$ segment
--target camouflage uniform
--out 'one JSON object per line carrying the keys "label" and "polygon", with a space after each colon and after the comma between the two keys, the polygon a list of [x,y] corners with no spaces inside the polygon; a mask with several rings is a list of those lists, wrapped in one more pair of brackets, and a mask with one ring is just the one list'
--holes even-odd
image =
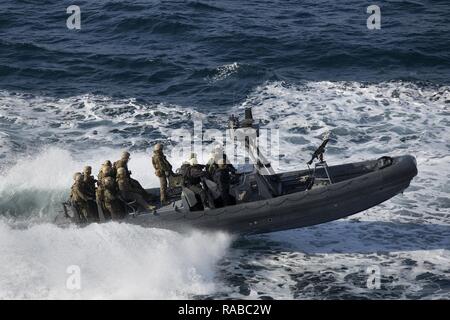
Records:
{"label": "camouflage uniform", "polygon": [[83,177],[83,186],[84,192],[89,198],[86,203],[87,207],[87,216],[89,221],[98,221],[99,219],[96,201],[95,202],[96,196],[96,187],[95,185],[97,181],[91,174],[91,167],[87,166],[84,170]]}
{"label": "camouflage uniform", "polygon": [[123,159],[123,158],[119,160],[115,162],[114,161],[113,168],[113,173],[117,173],[117,170],[120,168],[124,168],[127,174],[128,177],[129,175],[130,177],[131,173],[128,169],[128,159]]}
{"label": "camouflage uniform", "polygon": [[160,182],[160,198],[161,204],[167,203],[167,178],[173,174],[172,167],[166,158],[162,151],[162,145],[159,149],[157,144],[155,148],[152,158],[152,163],[155,170],[155,175],[159,178]]}
{"label": "camouflage uniform", "polygon": [[101,186],[102,183],[104,178],[109,177],[115,178],[112,165],[110,161],[108,159],[102,166],[97,176],[98,180],[96,185]]}
{"label": "camouflage uniform", "polygon": [[119,168],[117,172],[117,178],[116,183],[117,181],[118,188],[122,197],[126,201],[135,201],[141,207],[147,210],[149,209],[153,210],[155,207],[151,206],[138,190],[136,190],[130,180],[126,173],[125,169]]}
{"label": "camouflage uniform", "polygon": [[115,162],[114,163],[112,167],[113,169],[113,175],[116,176],[119,168],[124,168],[128,177],[129,175],[130,177],[131,173],[128,169],[128,162],[130,158],[130,153],[124,151],[121,156],[121,159],[120,159]]}
{"label": "camouflage uniform", "polygon": [[115,162],[114,161],[112,174],[115,178],[117,175],[117,171],[122,167],[125,171],[134,193],[135,192],[138,193],[148,201],[151,201],[151,195],[148,194],[138,181],[132,178],[131,177],[131,172],[128,168],[129,154],[128,152],[124,152],[121,159]]}
{"label": "camouflage uniform", "polygon": [[124,205],[120,198],[119,191],[117,186],[113,179],[109,177],[104,180],[104,191],[103,195],[104,205],[107,212],[111,217],[112,220],[116,220],[120,219],[124,217]]}
{"label": "camouflage uniform", "polygon": [[102,211],[104,219],[107,220],[111,219],[110,213],[109,212],[105,206],[104,195],[105,189],[104,182],[102,182],[98,181],[98,186],[96,192],[96,200],[98,208]]}
{"label": "camouflage uniform", "polygon": [[87,203],[89,199],[89,197],[84,190],[82,177],[81,173],[77,173],[74,177],[75,181],[71,188],[70,200],[72,204],[75,208],[79,215],[80,221],[84,222],[88,222],[88,207]]}

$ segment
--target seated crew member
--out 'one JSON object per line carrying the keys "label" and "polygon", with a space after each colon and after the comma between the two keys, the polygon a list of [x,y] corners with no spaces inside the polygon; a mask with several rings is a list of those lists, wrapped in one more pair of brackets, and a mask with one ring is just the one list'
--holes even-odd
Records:
{"label": "seated crew member", "polygon": [[201,184],[202,178],[206,177],[207,173],[203,170],[206,166],[198,164],[197,159],[194,157],[190,159],[189,164],[184,167],[183,176],[183,185],[187,188],[191,190],[195,194],[197,199],[200,200],[201,206],[199,206],[199,209],[203,209],[207,207],[207,197],[206,193]]}
{"label": "seated crew member", "polygon": [[183,178],[185,174],[187,169],[190,165],[191,164],[187,161],[184,161],[179,169],[177,169],[177,173],[181,175]]}
{"label": "seated crew member", "polygon": [[103,179],[104,191],[104,206],[108,214],[112,220],[118,220],[124,218],[125,208],[123,203],[120,198],[120,193],[118,187],[116,183],[112,177],[107,177]]}
{"label": "seated crew member", "polygon": [[151,201],[153,200],[152,196],[145,191],[145,190],[138,181],[132,178],[131,177],[131,172],[128,168],[128,163],[130,159],[130,154],[126,151],[122,153],[121,159],[120,159],[113,164],[113,176],[116,176],[119,169],[122,168],[124,169],[127,176],[130,184],[131,184],[133,189],[143,197],[147,201]]}
{"label": "seated crew member", "polygon": [[83,175],[78,172],[74,174],[74,182],[71,189],[70,201],[75,208],[79,216],[79,222],[88,222],[88,207],[87,202],[91,199],[85,192],[83,184]]}
{"label": "seated crew member", "polygon": [[177,173],[182,175],[183,177],[186,173],[188,168],[192,166],[194,166],[201,171],[206,168],[206,165],[204,165],[198,164],[197,155],[197,154],[192,152],[192,154],[191,152],[187,161],[183,161],[181,166],[178,170],[177,168]]}
{"label": "seated crew member", "polygon": [[214,173],[215,171],[218,167],[218,162],[222,159],[224,160],[226,165],[233,175],[237,172],[233,165],[229,162],[228,163],[227,157],[222,147],[219,146],[214,148],[213,152],[211,153],[210,158],[206,166],[206,168],[210,176],[210,177],[214,177]]}
{"label": "seated crew member", "polygon": [[214,172],[217,167],[217,160],[218,160],[216,151],[215,149],[210,153],[208,161],[206,164],[206,170],[208,173],[210,177],[212,177],[214,176]]}
{"label": "seated crew member", "polygon": [[95,185],[97,181],[92,175],[92,169],[90,166],[86,166],[83,171],[83,184],[84,192],[91,199],[87,201],[87,214],[89,221],[99,221],[97,206],[95,198],[96,198],[96,187]]}
{"label": "seated crew member", "polygon": [[141,191],[136,189],[134,185],[132,184],[128,175],[125,168],[119,167],[117,170],[117,177],[116,179],[119,190],[122,197],[125,201],[130,202],[135,201],[139,206],[145,210],[150,210],[154,211],[155,207],[149,204],[146,199],[142,196]]}
{"label": "seated crew member", "polygon": [[114,180],[115,178],[111,161],[108,160],[103,163],[99,172],[97,176],[97,185],[100,186],[104,178],[110,176],[111,178],[112,176]]}
{"label": "seated crew member", "polygon": [[129,177],[131,175],[131,171],[128,170],[128,163],[130,159],[130,153],[126,151],[125,150],[122,154],[120,159],[114,162],[113,167],[112,165],[113,171],[113,175],[116,175],[119,168],[124,168],[126,172],[126,173]]}
{"label": "seated crew member", "polygon": [[220,194],[221,205],[226,206],[235,204],[233,197],[231,197],[230,193],[231,177],[233,173],[229,166],[228,166],[223,158],[218,161],[218,168],[215,170],[213,179],[217,186],[219,190]]}
{"label": "seated crew member", "polygon": [[111,218],[110,214],[108,210],[105,206],[104,199],[104,194],[105,190],[104,181],[106,178],[112,178],[110,177],[105,177],[101,182],[100,180],[97,182],[98,186],[96,190],[96,199],[97,205],[102,212],[105,220],[110,220]]}

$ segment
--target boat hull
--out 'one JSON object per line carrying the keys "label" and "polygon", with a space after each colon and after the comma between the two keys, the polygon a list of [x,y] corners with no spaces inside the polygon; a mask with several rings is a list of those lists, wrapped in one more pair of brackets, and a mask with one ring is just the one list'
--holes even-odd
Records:
{"label": "boat hull", "polygon": [[[392,157],[392,164],[385,168],[366,173],[353,178],[310,190],[283,195],[270,199],[240,204],[223,208],[201,211],[187,212],[177,209],[175,205],[158,210],[158,215],[146,214],[140,214],[127,217],[126,222],[140,225],[145,227],[162,228],[180,231],[191,229],[219,230],[237,234],[250,234],[267,233],[316,225],[346,217],[368,209],[389,199],[406,189],[417,172],[416,162],[413,156]],[[331,175],[340,171],[339,166],[329,168]]]}

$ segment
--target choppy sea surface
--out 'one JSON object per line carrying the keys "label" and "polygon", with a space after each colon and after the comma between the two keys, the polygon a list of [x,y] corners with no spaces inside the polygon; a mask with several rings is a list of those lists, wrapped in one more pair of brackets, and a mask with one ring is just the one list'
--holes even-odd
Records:
{"label": "choppy sea surface", "polygon": [[[66,24],[68,1],[3,1],[0,5],[0,299],[148,298],[152,299],[209,298],[294,299],[450,299],[450,36],[450,6],[447,1],[383,1],[381,30],[367,30],[367,4],[360,1],[266,1],[77,1],[81,9],[81,30],[68,30]],[[178,147],[171,134],[178,128],[190,129],[197,118],[205,128],[226,129],[228,115],[249,106],[265,128],[280,130],[280,155],[276,171],[302,170],[312,151],[320,142],[324,132],[330,131],[332,138],[326,154],[329,165],[408,153],[416,157],[419,173],[407,190],[382,204],[354,216],[318,226],[263,235],[236,238],[224,233],[193,232],[185,234],[118,223],[94,224],[84,228],[56,226],[53,222],[69,192],[72,174],[88,163],[96,173],[105,159],[116,160],[124,148],[132,151],[130,170],[145,187],[158,186],[150,163],[151,145],[162,140],[169,150]],[[82,290],[67,289],[68,266],[80,266]],[[380,271],[380,288],[368,289],[369,269]],[[184,159],[174,156],[169,159],[177,168]]]}

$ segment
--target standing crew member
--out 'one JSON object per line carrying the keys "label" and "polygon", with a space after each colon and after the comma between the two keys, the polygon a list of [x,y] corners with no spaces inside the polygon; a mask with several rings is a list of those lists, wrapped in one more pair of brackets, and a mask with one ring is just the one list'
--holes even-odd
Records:
{"label": "standing crew member", "polygon": [[154,146],[154,150],[152,158],[152,163],[155,170],[155,175],[159,178],[160,182],[160,200],[162,205],[167,204],[167,178],[171,175],[173,175],[172,166],[168,161],[163,153],[163,144],[158,143]]}

